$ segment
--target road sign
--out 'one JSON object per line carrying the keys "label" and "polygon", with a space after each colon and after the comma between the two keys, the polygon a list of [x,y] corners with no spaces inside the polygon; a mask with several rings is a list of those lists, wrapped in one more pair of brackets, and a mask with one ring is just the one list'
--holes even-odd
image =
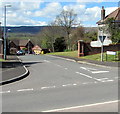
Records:
{"label": "road sign", "polygon": [[[101,47],[102,45],[101,41],[99,40],[97,41],[91,41],[90,45],[92,46],[90,47]],[[103,46],[108,46],[113,43],[111,42],[113,41],[106,39],[105,39],[103,43]]]}
{"label": "road sign", "polygon": [[106,37],[107,36],[99,36],[99,38],[101,42],[102,43],[103,43]]}
{"label": "road sign", "polygon": [[101,42],[99,41],[91,41],[91,44],[90,42],[91,47],[101,47]]}
{"label": "road sign", "polygon": [[112,51],[107,51],[107,54],[110,55],[116,55],[116,52]]}

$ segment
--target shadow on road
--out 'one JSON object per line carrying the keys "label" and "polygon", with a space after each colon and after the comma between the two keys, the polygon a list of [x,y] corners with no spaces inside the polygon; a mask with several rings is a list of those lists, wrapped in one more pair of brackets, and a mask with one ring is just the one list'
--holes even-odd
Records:
{"label": "shadow on road", "polygon": [[26,66],[27,67],[29,67],[34,64],[44,63],[42,62],[26,62],[22,64]]}

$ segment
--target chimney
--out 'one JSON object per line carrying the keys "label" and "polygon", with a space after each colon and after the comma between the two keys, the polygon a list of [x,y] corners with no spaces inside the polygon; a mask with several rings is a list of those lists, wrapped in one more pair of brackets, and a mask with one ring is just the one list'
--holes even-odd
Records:
{"label": "chimney", "polygon": [[101,20],[104,20],[105,18],[105,11],[104,6],[102,6],[101,15]]}

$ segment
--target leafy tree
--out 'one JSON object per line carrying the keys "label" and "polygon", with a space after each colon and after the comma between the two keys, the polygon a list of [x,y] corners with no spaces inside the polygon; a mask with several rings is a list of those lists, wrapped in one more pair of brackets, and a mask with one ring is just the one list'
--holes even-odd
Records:
{"label": "leafy tree", "polygon": [[97,39],[97,32],[93,31],[89,31],[91,32],[86,32],[84,35],[84,41],[87,42],[96,41]]}
{"label": "leafy tree", "polygon": [[111,36],[111,40],[115,43],[120,43],[120,22],[116,22],[114,18],[108,18],[105,23],[107,24],[108,30],[110,32]]}
{"label": "leafy tree", "polygon": [[59,37],[61,38],[56,38],[54,45],[56,53],[57,52],[63,52],[66,48],[66,46],[64,37]]}

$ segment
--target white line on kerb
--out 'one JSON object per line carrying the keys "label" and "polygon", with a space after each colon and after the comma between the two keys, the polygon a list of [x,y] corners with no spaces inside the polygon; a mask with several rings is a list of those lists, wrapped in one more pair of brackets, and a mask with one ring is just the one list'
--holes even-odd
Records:
{"label": "white line on kerb", "polygon": [[18,92],[25,91],[32,91],[34,89],[32,88],[30,89],[23,89],[17,90]]}
{"label": "white line on kerb", "polygon": [[43,112],[52,112],[66,110],[73,109],[77,108],[88,107],[92,106],[105,104],[114,103],[118,102],[118,100],[114,100],[116,101],[110,101],[97,103],[85,105],[77,106],[69,107],[57,109],[50,110],[42,111]]}

